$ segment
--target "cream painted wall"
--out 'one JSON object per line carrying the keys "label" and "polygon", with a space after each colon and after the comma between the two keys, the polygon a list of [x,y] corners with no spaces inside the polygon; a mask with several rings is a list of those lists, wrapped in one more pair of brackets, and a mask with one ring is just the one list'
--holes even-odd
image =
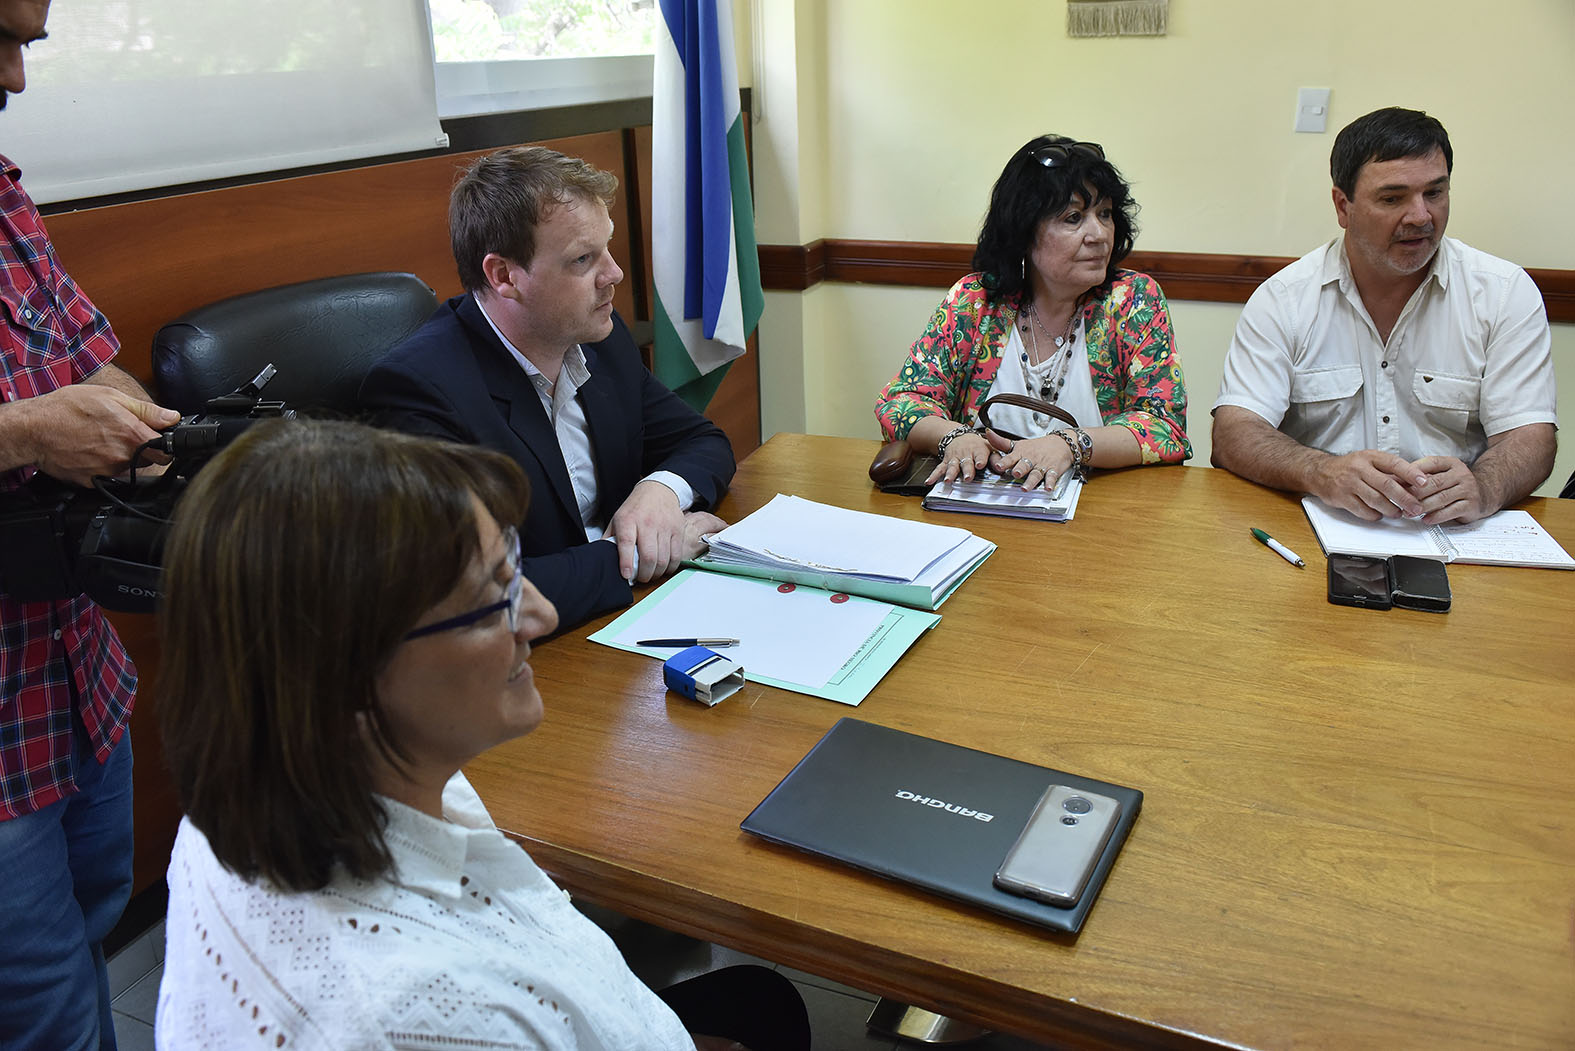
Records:
{"label": "cream painted wall", "polygon": [[[1501,0],[1488,11],[1476,0],[1173,0],[1167,37],[1069,41],[1064,35],[1064,1],[992,0],[963,8],[942,0],[752,0],[761,31],[754,82],[765,87],[755,149],[762,243],[804,244],[819,238],[969,242],[974,240],[991,185],[1009,153],[1036,133],[1058,131],[1101,142],[1132,183],[1142,209],[1140,249],[1299,256],[1337,231],[1329,201],[1328,152],[1337,128],[1375,107],[1394,104],[1425,108],[1445,121],[1457,151],[1450,234],[1528,266],[1575,269],[1575,208],[1566,200],[1575,147],[1565,133],[1575,100],[1575,1]],[[783,429],[873,437],[872,398],[925,323],[941,291],[824,284],[807,295],[772,294],[762,330],[762,359],[802,358],[799,369],[771,366],[772,375],[803,378],[803,392],[762,386],[765,433]],[[1195,463],[1208,463],[1207,421],[1238,306],[1172,303],[1189,390]],[[1297,86],[1331,87],[1330,132],[1313,136],[1290,131]],[[1555,326],[1553,354],[1566,406],[1575,400],[1575,326]],[[766,159],[795,178],[791,208],[758,183],[763,148],[797,150],[792,159]],[[779,80],[793,83],[795,134],[758,132],[785,115]],[[774,312],[793,312],[804,343],[774,339]],[[1575,466],[1573,438],[1552,477],[1562,481]],[[791,47],[778,46],[782,28],[791,30]]]}
{"label": "cream painted wall", "polygon": [[[818,1],[801,5],[793,0],[739,0],[734,11],[748,6],[754,43],[752,143],[757,233],[759,243],[801,245],[816,238],[824,220],[825,182],[820,170],[827,148],[822,114],[826,111],[824,6]],[[824,343],[823,285],[803,293],[767,293],[759,330],[762,437],[781,431],[809,431],[807,402],[822,385],[824,355],[803,353],[806,347],[820,348]]]}
{"label": "cream painted wall", "polygon": [[[1541,195],[1567,184],[1575,150],[1565,133],[1575,96],[1575,4],[1567,0],[1501,0],[1487,9],[1477,0],[1172,0],[1169,36],[1070,40],[1064,36],[1064,1],[999,0],[960,7],[950,0],[860,0],[826,4],[827,98],[825,172],[836,172],[824,236],[918,240],[972,240],[993,181],[1010,152],[1036,133],[1055,131],[1101,142],[1127,176],[1144,208],[1145,249],[1298,255],[1331,234],[1327,156],[1337,128],[1380,105],[1425,108],[1445,121],[1457,150],[1452,232],[1481,248],[1531,266],[1575,266],[1575,214],[1551,212]],[[1332,88],[1330,131],[1319,136],[1290,131],[1298,86]]]}
{"label": "cream painted wall", "polygon": [[754,84],[754,14],[752,0],[735,0],[732,5],[735,57],[738,68],[738,82],[740,88],[752,88]]}

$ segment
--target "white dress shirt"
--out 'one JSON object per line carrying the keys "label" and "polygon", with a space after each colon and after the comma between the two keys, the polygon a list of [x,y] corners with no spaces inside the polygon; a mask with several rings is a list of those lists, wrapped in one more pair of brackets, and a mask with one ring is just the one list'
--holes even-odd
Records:
{"label": "white dress shirt", "polygon": [[1385,344],[1355,288],[1341,237],[1301,258],[1260,285],[1245,306],[1225,361],[1221,393],[1216,403],[1249,409],[1303,445],[1339,455],[1363,449],[1386,451],[1412,461],[1428,455],[1450,455],[1470,464],[1486,449],[1487,437],[1533,423],[1556,423],[1550,331],[1540,293],[1523,269],[1444,236],[1425,279],[1403,308]]}
{"label": "white dress shirt", "polygon": [[167,945],[156,1019],[156,1042],[164,1050],[217,1048],[354,1049],[666,1049],[693,1051],[694,1044],[673,1012],[634,976],[607,935],[579,913],[519,846],[497,830],[465,776],[457,773],[443,792],[444,821],[384,798],[389,817],[385,838],[396,865],[395,876],[365,884],[340,877],[321,891],[297,894],[242,879],[219,865],[202,833],[183,819],[169,867]]}
{"label": "white dress shirt", "polygon": [[[491,318],[479,297],[477,305],[497,336],[530,379],[554,428],[588,540],[602,539],[608,521],[617,508],[602,509],[599,504],[597,476],[588,425],[583,407],[576,395],[590,377],[583,347],[577,344],[566,354],[557,381],[550,381],[508,338]],[[691,509],[695,501],[693,489],[681,476],[669,471],[655,471],[641,480],[659,482],[673,491],[683,512]]]}

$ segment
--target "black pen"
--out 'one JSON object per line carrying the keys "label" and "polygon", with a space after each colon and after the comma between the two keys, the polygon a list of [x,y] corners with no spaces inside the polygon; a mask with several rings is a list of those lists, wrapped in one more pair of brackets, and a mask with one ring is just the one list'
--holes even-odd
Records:
{"label": "black pen", "polygon": [[644,647],[689,647],[696,646],[719,647],[727,647],[739,645],[741,640],[734,638],[666,638],[662,639],[650,639],[637,641],[636,645]]}

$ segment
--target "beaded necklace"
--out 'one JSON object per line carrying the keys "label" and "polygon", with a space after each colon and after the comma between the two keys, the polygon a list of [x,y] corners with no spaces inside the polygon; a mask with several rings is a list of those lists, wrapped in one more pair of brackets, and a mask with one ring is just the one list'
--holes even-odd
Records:
{"label": "beaded necklace", "polygon": [[[1072,336],[1078,313],[1075,307],[1068,320],[1065,336],[1052,337],[1046,329],[1047,339],[1053,338],[1056,350],[1048,360],[1041,359],[1037,365],[1031,362],[1026,347],[1020,356],[1026,386],[1031,389],[1037,386],[1040,398],[1052,404],[1056,403],[1069,375],[1071,361],[1075,346]],[[1031,302],[1026,311],[1029,320],[1021,326],[1028,332],[1033,346],[1033,357],[1040,357],[1037,341],[1038,330],[1044,326]],[[1036,422],[1040,422],[1038,418],[1041,414],[1035,414]]]}

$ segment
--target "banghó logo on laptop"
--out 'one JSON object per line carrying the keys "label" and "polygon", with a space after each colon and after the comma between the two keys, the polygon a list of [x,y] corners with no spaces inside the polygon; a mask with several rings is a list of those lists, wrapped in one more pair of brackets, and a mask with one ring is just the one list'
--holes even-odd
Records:
{"label": "bangh\u00f3 logo on laptop", "polygon": [[993,815],[912,792],[905,789],[899,789],[895,794],[896,798],[914,802],[918,804],[938,809],[964,817],[971,818],[984,822],[989,822],[993,820]]}

